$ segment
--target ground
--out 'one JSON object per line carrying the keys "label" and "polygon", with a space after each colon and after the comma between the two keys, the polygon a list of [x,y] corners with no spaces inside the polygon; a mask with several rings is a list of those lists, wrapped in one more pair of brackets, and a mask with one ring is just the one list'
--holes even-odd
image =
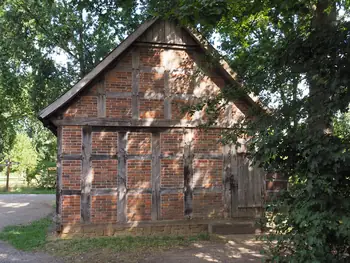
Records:
{"label": "ground", "polygon": [[41,195],[31,194],[8,194],[4,195],[0,195],[0,230],[4,227],[10,225],[14,225],[25,224],[44,217],[48,215],[53,212],[53,208],[55,197],[55,195],[39,194]]}
{"label": "ground", "polygon": [[[47,216],[52,213],[55,196],[45,194],[41,195],[29,194],[7,194],[5,195],[0,195],[0,230],[6,226],[23,224],[27,224],[33,221]],[[13,248],[4,242],[0,241],[0,263],[57,263],[62,262],[49,255],[42,253],[32,253],[19,251]]]}
{"label": "ground", "polygon": [[[236,235],[230,236],[215,237],[212,241],[197,241],[186,247],[177,247],[170,249],[156,249],[154,250],[146,248],[136,252],[119,252],[113,251],[113,248],[98,249],[67,255],[57,256],[57,249],[64,250],[63,242],[52,242],[51,245],[47,246],[46,253],[32,252],[25,252],[17,250],[0,240],[0,263],[39,263],[88,262],[92,263],[96,262],[113,262],[120,263],[124,262],[155,263],[161,262],[174,263],[187,262],[185,263],[234,262],[262,262],[262,257],[259,252],[262,246],[259,242],[255,241],[255,237],[247,235]],[[53,212],[54,195],[0,195],[0,229],[8,225],[27,224],[33,221],[47,216]],[[56,251],[51,251],[54,247]],[[54,253],[56,256],[49,255]]]}

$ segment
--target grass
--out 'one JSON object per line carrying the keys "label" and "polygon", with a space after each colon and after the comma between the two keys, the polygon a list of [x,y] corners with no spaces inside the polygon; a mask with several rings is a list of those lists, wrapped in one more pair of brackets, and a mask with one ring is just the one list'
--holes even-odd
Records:
{"label": "grass", "polygon": [[120,237],[111,237],[89,238],[83,239],[61,240],[50,242],[46,245],[46,250],[50,251],[55,254],[63,256],[83,254],[87,252],[103,250],[115,253],[124,252],[128,252],[139,253],[145,251],[149,252],[152,251],[187,246],[194,242],[204,240],[209,240],[209,234],[202,234],[195,236],[188,237],[176,236],[149,236],[141,237],[143,236],[135,237],[130,236]]}
{"label": "grass", "polygon": [[176,236],[166,236],[136,237],[129,236],[121,237],[110,237],[88,238],[65,240],[48,240],[47,238],[48,228],[52,225],[52,221],[49,217],[32,222],[31,224],[22,226],[13,226],[5,227],[3,231],[0,234],[0,240],[4,240],[16,248],[25,251],[41,250],[53,254],[61,256],[73,256],[102,251],[107,251],[111,253],[127,252],[131,252],[136,255],[144,252],[148,252],[172,248],[187,246],[196,241],[209,240],[210,236],[207,234],[202,234],[195,236],[188,237]]}
{"label": "grass", "polygon": [[35,221],[28,225],[18,226],[9,226],[4,228],[2,232],[0,232],[0,240],[6,241],[13,246],[18,249],[26,251],[35,250],[44,248],[47,241],[47,234],[49,226],[52,224],[52,220],[48,218],[44,218],[37,221]]}
{"label": "grass", "polygon": [[49,189],[30,187],[16,187],[10,188],[10,192],[6,192],[5,187],[1,187],[0,190],[0,194],[55,194],[55,189]]}

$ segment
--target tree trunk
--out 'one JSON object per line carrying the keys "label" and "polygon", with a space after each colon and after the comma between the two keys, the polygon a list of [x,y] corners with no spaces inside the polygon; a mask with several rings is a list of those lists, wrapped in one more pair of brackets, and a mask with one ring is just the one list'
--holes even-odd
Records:
{"label": "tree trunk", "polygon": [[336,21],[336,6],[331,0],[320,0],[316,3],[314,16],[311,27],[310,41],[311,45],[311,66],[306,74],[309,86],[309,111],[308,122],[312,131],[318,134],[327,134],[331,133],[331,115],[327,107],[330,96],[330,87],[331,83],[326,82],[322,83],[322,74],[324,74],[319,67],[319,63],[315,63],[315,60],[322,59],[328,55],[335,60],[336,53],[330,53],[322,57],[318,57],[318,48],[319,50],[322,37],[329,34],[324,33],[334,30],[334,26]]}
{"label": "tree trunk", "polygon": [[6,180],[6,192],[9,192],[9,181],[11,166],[11,162],[9,159],[7,165]]}

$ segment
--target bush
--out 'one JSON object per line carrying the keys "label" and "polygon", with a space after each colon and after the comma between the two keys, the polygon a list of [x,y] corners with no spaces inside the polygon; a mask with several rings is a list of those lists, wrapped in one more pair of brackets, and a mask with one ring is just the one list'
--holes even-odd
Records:
{"label": "bush", "polygon": [[40,162],[39,162],[34,172],[28,175],[27,180],[28,184],[33,180],[34,180],[37,187],[41,188],[50,189],[54,189],[56,186],[56,163],[54,162],[44,160]]}

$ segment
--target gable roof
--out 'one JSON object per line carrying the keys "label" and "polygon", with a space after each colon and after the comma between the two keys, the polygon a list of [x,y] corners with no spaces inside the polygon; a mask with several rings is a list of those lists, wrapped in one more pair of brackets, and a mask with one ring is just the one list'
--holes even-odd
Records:
{"label": "gable roof", "polygon": [[[150,20],[145,22],[141,25],[131,34],[123,41],[110,53],[93,69],[85,76],[78,82],[67,92],[51,104],[42,110],[39,114],[39,119],[45,123],[44,120],[46,119],[54,113],[59,109],[69,103],[73,99],[86,87],[114,61],[126,50],[148,29],[160,18],[154,18]],[[217,52],[211,45],[202,35],[195,31],[189,28],[183,27],[183,28],[195,41],[205,52],[209,52],[210,54],[213,52]],[[220,72],[224,74],[233,84],[237,86],[242,86],[236,80],[236,73],[233,71],[225,60],[221,59],[219,68]],[[249,104],[254,105],[258,104],[247,94],[245,98]]]}

